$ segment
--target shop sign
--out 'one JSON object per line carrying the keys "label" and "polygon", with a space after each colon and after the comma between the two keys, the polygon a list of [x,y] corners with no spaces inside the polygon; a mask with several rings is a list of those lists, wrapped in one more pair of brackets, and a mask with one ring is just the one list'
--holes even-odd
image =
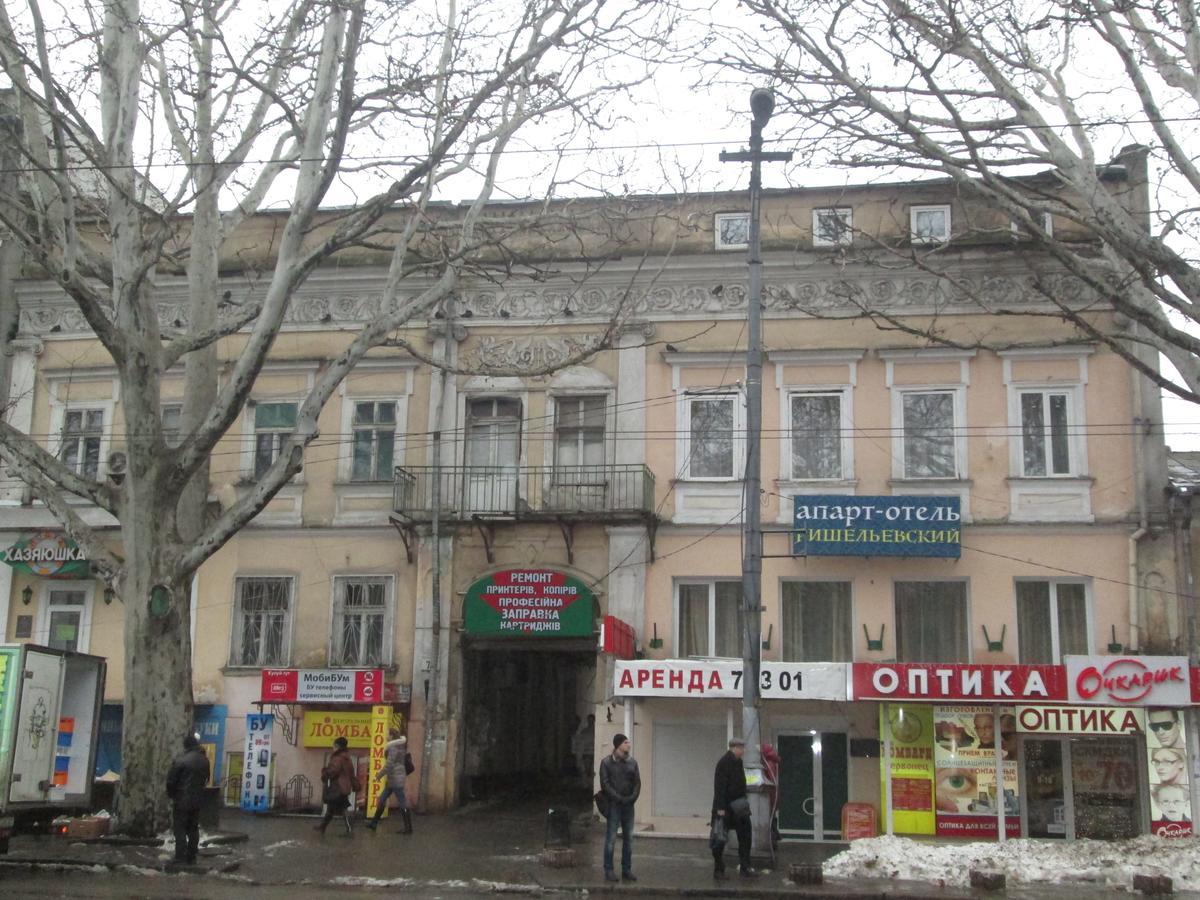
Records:
{"label": "shop sign", "polygon": [[374,704],[383,699],[384,674],[381,669],[360,670],[340,669],[275,670],[264,669],[261,674],[261,701],[273,703],[313,703],[340,702],[362,704]]}
{"label": "shop sign", "polygon": [[853,663],[853,699],[995,702],[1066,700],[1063,667],[1050,665],[1013,665],[910,663],[893,664]]}
{"label": "shop sign", "polygon": [[1149,656],[1068,656],[1064,658],[1069,686],[1068,699],[1073,702],[1113,705],[1162,706],[1187,706],[1191,701],[1191,691],[1187,657]]}
{"label": "shop sign", "polygon": [[377,777],[382,770],[385,762],[385,752],[392,715],[391,707],[386,705],[377,705],[372,707],[369,720],[369,748],[366,811],[369,815],[376,807],[384,785],[382,781]]}
{"label": "shop sign", "polygon": [[196,705],[194,713],[194,726],[200,740],[200,746],[208,758],[210,765],[210,775],[209,786],[219,785],[222,779],[222,766],[224,754],[225,727],[228,710],[226,705]]}
{"label": "shop sign", "polygon": [[18,571],[45,578],[86,578],[91,576],[90,563],[83,551],[70,537],[60,532],[47,532],[33,534],[22,538],[6,549],[0,551],[3,561]]}
{"label": "shop sign", "polygon": [[633,659],[635,655],[636,634],[633,627],[617,617],[609,615],[602,620],[600,646],[601,652],[612,655],[620,659]]}
{"label": "shop sign", "polygon": [[335,738],[345,737],[351,749],[367,749],[370,745],[370,712],[353,712],[305,710],[302,722],[302,745],[307,748],[329,748]]}
{"label": "shop sign", "polygon": [[[670,659],[666,660],[617,660],[614,692],[616,696],[661,697],[741,698],[743,694],[741,661],[699,661]],[[796,700],[846,700],[847,665],[843,663],[795,663],[763,662],[760,669],[760,694],[763,699]]]}
{"label": "shop sign", "polygon": [[1020,706],[1016,708],[1017,730],[1022,733],[1045,733],[1107,735],[1140,734],[1144,732],[1144,718],[1142,710],[1118,707],[1068,707],[1046,706]]}
{"label": "shop sign", "polygon": [[274,716],[270,714],[248,714],[246,718],[246,740],[242,783],[241,808],[246,811],[263,812],[269,811],[270,791],[271,740]]}
{"label": "shop sign", "polygon": [[513,569],[500,571],[476,580],[467,590],[464,602],[464,627],[467,634],[478,635],[557,637],[590,637],[594,635],[596,602],[593,591],[579,579],[559,571],[536,569]]}
{"label": "shop sign", "polygon": [[792,554],[802,556],[902,556],[959,558],[961,554],[961,499],[957,496],[880,496],[798,495],[794,498],[794,526]]}
{"label": "shop sign", "polygon": [[[975,706],[938,706],[933,709],[936,816],[936,833],[941,836],[996,838],[999,804],[1003,804],[1006,836],[1020,837],[1016,732],[1012,708],[979,705]],[[999,744],[1001,779],[997,779],[997,740]]]}
{"label": "shop sign", "polygon": [[889,782],[891,791],[892,825],[894,832],[902,834],[931,835],[935,833],[934,790],[935,774],[933,754],[933,707],[919,704],[889,704],[880,706],[880,735],[890,750],[880,762],[882,806],[886,811]]}

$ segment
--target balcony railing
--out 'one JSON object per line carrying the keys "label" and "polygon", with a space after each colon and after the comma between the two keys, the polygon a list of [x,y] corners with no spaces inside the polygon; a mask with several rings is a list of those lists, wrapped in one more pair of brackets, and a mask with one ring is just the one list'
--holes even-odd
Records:
{"label": "balcony railing", "polygon": [[[655,485],[651,471],[642,464],[544,467],[441,466],[439,489],[441,515],[451,519],[491,518],[570,518],[593,519],[643,518],[652,516]],[[411,521],[425,521],[430,518],[434,507],[435,468],[425,466],[395,469],[394,508],[397,515]]]}

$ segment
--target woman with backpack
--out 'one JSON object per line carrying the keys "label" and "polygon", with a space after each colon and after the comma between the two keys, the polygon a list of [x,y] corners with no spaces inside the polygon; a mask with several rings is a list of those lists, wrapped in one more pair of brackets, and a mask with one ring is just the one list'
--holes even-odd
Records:
{"label": "woman with backpack", "polygon": [[396,796],[403,823],[403,828],[400,833],[412,834],[412,820],[405,789],[406,775],[412,774],[415,768],[411,755],[407,750],[407,738],[396,729],[391,729],[389,733],[389,741],[385,746],[385,758],[384,763],[376,777],[377,780],[386,779],[384,788],[380,795],[373,818],[367,825],[368,829],[375,830],[384,812],[389,796]]}
{"label": "woman with backpack", "polygon": [[348,752],[348,742],[346,738],[338,736],[333,743],[334,751],[321,773],[324,785],[322,798],[325,804],[325,814],[321,822],[315,829],[323,834],[334,815],[342,814],[347,836],[351,835],[350,808],[350,794],[361,791],[361,786],[356,776],[354,760]]}

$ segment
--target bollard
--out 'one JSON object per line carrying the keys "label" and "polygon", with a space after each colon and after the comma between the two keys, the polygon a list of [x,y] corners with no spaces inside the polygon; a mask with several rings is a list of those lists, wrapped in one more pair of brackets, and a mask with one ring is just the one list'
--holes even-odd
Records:
{"label": "bollard", "polygon": [[823,885],[823,872],[821,864],[790,864],[788,871],[788,877],[795,885]]}
{"label": "bollard", "polygon": [[971,887],[987,891],[1002,891],[1006,889],[1006,875],[1002,872],[985,870],[969,869],[969,882]]}
{"label": "bollard", "polygon": [[544,847],[548,849],[555,848],[565,848],[571,846],[570,825],[570,817],[569,810],[562,808],[552,808],[548,810],[546,818]]}
{"label": "bollard", "polygon": [[1133,878],[1133,890],[1149,896],[1169,895],[1173,893],[1173,882],[1171,877],[1163,875],[1149,875],[1135,874]]}

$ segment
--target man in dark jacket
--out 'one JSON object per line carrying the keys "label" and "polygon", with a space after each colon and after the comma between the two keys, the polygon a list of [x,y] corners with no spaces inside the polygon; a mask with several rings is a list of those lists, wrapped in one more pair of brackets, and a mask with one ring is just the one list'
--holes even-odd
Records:
{"label": "man in dark jacket", "polygon": [[613,753],[602,760],[599,771],[601,788],[609,800],[609,808],[603,860],[605,879],[611,882],[617,881],[613,865],[614,848],[618,826],[622,835],[622,880],[633,882],[637,880],[632,871],[632,845],[634,825],[634,806],[640,794],[641,786],[640,774],[637,762],[631,756],[631,743],[625,735],[618,733],[613,738]]}
{"label": "man in dark jacket", "polygon": [[175,861],[190,864],[196,863],[199,835],[199,816],[204,790],[209,779],[209,763],[206,755],[200,748],[199,740],[193,733],[183,739],[183,752],[173,763],[167,775],[166,790],[173,803],[173,824],[175,843]]}
{"label": "man in dark jacket", "polygon": [[[746,877],[757,874],[751,867],[752,828],[748,807],[746,775],[742,759],[745,749],[744,741],[734,738],[729,743],[729,749],[719,760],[715,769],[712,813],[714,817],[723,819],[726,828],[735,830],[738,838],[738,848],[741,874]],[[725,878],[724,846],[712,849],[714,860],[714,878]]]}

